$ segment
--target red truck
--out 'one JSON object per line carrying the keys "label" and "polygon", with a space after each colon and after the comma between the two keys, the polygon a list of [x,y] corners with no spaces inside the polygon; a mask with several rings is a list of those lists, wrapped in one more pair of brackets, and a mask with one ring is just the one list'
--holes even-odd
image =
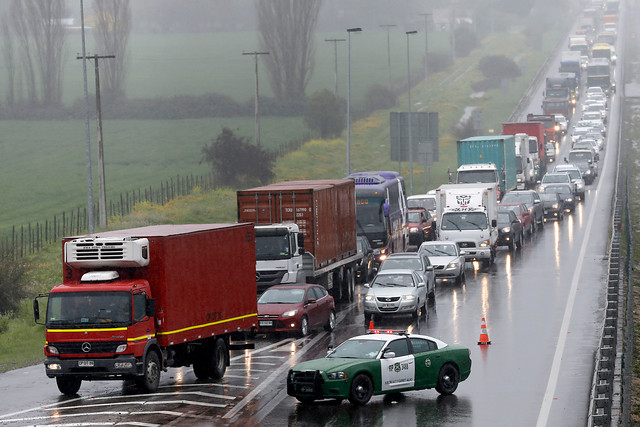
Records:
{"label": "red truck", "polygon": [[540,179],[546,172],[545,130],[543,122],[528,121],[526,122],[508,122],[502,124],[502,134],[506,135],[527,134],[529,137],[529,149],[531,161],[533,161],[536,181]]}
{"label": "red truck", "polygon": [[355,291],[355,275],[358,261],[364,256],[357,251],[356,232],[356,201],[354,180],[349,179],[328,179],[322,180],[288,181],[237,191],[238,222],[254,222],[256,238],[256,270],[258,293],[262,292],[272,285],[291,283],[315,283],[323,286],[338,299],[351,299]]}
{"label": "red truck", "polygon": [[[257,325],[254,228],[252,224],[202,224],[198,225],[162,225],[120,230],[63,239],[63,283],[54,287],[49,294],[38,295],[34,301],[35,322],[46,326],[45,363],[46,376],[56,379],[59,390],[65,394],[77,394],[83,380],[133,380],[143,391],[156,392],[161,372],[169,367],[192,366],[198,379],[223,377],[230,360],[229,348],[252,348],[252,344],[243,343],[245,332],[253,332]],[[48,298],[44,324],[40,321],[39,298]]]}

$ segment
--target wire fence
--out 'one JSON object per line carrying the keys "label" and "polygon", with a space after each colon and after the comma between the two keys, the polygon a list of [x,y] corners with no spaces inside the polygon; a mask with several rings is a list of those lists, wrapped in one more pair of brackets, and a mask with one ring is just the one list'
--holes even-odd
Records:
{"label": "wire fence", "polygon": [[[43,222],[29,223],[25,225],[13,226],[10,235],[0,237],[0,252],[16,259],[38,252],[45,246],[56,242],[65,236],[85,234],[89,232],[87,207],[77,208],[62,212]],[[155,188],[151,186],[124,193],[120,193],[118,197],[107,200],[107,218],[127,215],[132,212],[137,203],[146,202],[163,205],[178,197],[188,195],[197,187],[206,190],[214,188],[214,180],[213,173],[205,175],[195,176],[193,174],[173,177],[162,182]],[[98,218],[98,205],[94,204],[94,218]]]}

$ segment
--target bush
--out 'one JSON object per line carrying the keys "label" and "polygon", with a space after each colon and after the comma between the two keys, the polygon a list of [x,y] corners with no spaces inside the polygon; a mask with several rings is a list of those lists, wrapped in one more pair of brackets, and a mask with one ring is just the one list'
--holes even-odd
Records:
{"label": "bush", "polygon": [[369,113],[379,109],[387,109],[396,105],[396,96],[388,87],[378,84],[374,84],[369,87],[364,98],[365,110]]}
{"label": "bush", "polygon": [[482,58],[479,62],[478,68],[487,79],[492,79],[500,81],[501,79],[508,78],[515,78],[521,75],[520,67],[511,59],[503,55],[491,55]]}
{"label": "bush", "polygon": [[450,54],[446,53],[439,52],[433,53],[430,52],[428,56],[428,66],[429,74],[437,73],[443,71],[452,65],[452,59]]}
{"label": "bush", "polygon": [[24,279],[27,269],[25,265],[19,260],[14,259],[12,252],[2,248],[0,251],[0,315],[12,312],[18,308],[21,299],[25,297],[26,293]]}
{"label": "bush", "polygon": [[311,130],[319,132],[321,138],[325,139],[339,136],[345,128],[345,115],[342,111],[340,99],[327,89],[313,93],[309,99],[305,111],[304,121],[307,127]]}
{"label": "bush", "polygon": [[203,147],[202,152],[204,156],[202,160],[211,164],[215,180],[217,186],[248,187],[265,184],[271,181],[275,175],[272,171],[274,160],[274,156],[259,147],[250,144],[246,138],[237,136],[229,129],[225,127],[210,146]]}

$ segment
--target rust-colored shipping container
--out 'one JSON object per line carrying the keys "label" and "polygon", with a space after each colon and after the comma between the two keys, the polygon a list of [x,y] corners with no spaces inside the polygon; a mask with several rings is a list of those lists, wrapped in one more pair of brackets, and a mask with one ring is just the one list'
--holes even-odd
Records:
{"label": "rust-colored shipping container", "polygon": [[238,222],[250,222],[260,225],[295,222],[304,236],[304,249],[314,255],[316,270],[357,254],[356,235],[356,218],[355,185],[352,179],[327,179],[325,180],[287,181],[239,191],[237,192]]}

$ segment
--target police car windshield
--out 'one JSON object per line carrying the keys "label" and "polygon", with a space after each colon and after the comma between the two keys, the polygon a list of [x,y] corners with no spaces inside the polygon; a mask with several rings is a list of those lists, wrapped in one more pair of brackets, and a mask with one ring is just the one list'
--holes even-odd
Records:
{"label": "police car windshield", "polygon": [[335,350],[326,357],[330,358],[352,358],[375,359],[386,342],[381,340],[363,339],[351,339],[346,341],[335,349]]}

